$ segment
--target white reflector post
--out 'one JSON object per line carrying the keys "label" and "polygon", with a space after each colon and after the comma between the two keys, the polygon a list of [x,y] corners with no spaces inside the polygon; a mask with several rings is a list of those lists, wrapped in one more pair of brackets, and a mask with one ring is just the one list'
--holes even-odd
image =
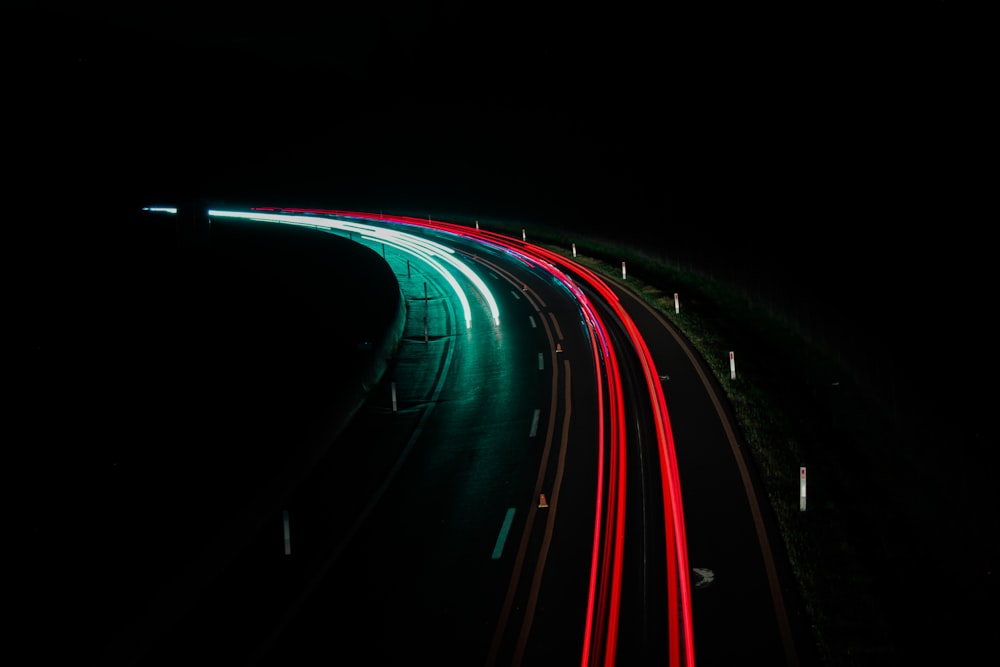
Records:
{"label": "white reflector post", "polygon": [[730,350],[729,356],[731,376],[731,380],[736,378],[734,352]]}
{"label": "white reflector post", "polygon": [[800,511],[806,511],[806,469],[804,466],[800,468]]}
{"label": "white reflector post", "polygon": [[626,263],[623,261],[621,265],[622,271],[622,279],[625,280],[626,278]]}
{"label": "white reflector post", "polygon": [[679,311],[679,302],[678,293],[675,292],[673,296],[674,298],[675,314],[680,312]]}

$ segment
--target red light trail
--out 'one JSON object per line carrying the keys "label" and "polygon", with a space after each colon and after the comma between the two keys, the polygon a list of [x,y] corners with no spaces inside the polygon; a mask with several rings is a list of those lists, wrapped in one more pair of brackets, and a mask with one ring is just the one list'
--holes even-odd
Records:
{"label": "red light trail", "polygon": [[[451,223],[410,217],[337,210],[257,208],[288,213],[306,213],[363,219],[367,221],[420,227],[456,235],[500,248],[548,271],[573,293],[586,317],[597,375],[599,406],[607,402],[607,410],[600,413],[598,483],[587,619],[582,650],[582,666],[615,664],[620,613],[626,502],[626,457],[625,414],[618,360],[603,321],[584,292],[578,288],[570,275],[576,275],[601,297],[625,328],[642,366],[655,421],[663,507],[666,556],[669,663],[671,667],[693,667],[695,663],[691,603],[691,592],[682,499],[674,444],[667,407],[653,359],[639,330],[604,279],[583,266],[550,250],[497,233]],[[605,443],[605,431],[610,435],[611,443]]]}

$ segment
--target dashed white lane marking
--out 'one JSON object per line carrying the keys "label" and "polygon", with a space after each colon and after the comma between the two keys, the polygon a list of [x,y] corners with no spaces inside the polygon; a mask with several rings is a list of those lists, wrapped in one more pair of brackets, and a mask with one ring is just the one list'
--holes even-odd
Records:
{"label": "dashed white lane marking", "polygon": [[535,437],[537,431],[540,415],[540,409],[535,409],[530,430],[529,437]]}
{"label": "dashed white lane marking", "polygon": [[492,556],[492,559],[498,559],[501,557],[503,550],[515,512],[515,508],[512,507],[507,510],[505,517],[498,536]]}

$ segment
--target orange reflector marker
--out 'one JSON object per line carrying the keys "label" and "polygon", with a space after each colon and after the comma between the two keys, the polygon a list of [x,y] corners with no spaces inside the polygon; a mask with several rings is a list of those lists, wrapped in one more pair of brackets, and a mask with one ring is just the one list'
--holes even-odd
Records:
{"label": "orange reflector marker", "polygon": [[548,505],[545,494],[540,494],[540,497],[538,507],[541,508],[546,508],[549,506]]}

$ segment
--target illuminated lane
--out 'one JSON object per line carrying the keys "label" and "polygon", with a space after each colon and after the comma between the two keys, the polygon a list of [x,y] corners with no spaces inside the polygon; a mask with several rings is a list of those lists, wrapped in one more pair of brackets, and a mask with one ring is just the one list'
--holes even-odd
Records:
{"label": "illuminated lane", "polygon": [[[487,664],[519,664],[528,650],[532,619],[531,613],[537,604],[547,550],[559,506],[560,478],[558,473],[546,498],[544,538],[539,554],[533,558],[525,555],[539,507],[530,507],[520,549],[500,617]],[[606,401],[609,408],[598,411],[598,423],[592,434],[598,454],[595,464],[602,465],[609,451],[612,472],[625,470],[617,464],[622,438],[621,431],[623,422],[613,350],[606,338],[603,325],[584,295],[566,275],[548,263],[494,239],[490,244],[504,256],[514,256],[533,270],[546,272],[558,278],[583,312],[578,316],[588,332],[591,361],[598,376],[598,406]],[[618,599],[609,589],[617,586],[621,575],[620,561],[609,557],[607,551],[621,551],[621,540],[607,539],[605,535],[615,536],[621,510],[617,504],[609,504],[606,514],[602,503],[598,502],[595,508],[594,536],[591,541],[593,553],[588,599],[594,621],[581,626],[583,645],[579,650],[590,659],[603,651],[613,654],[615,625],[607,622],[607,617],[616,614]],[[535,497],[542,497],[556,420],[549,420],[550,427],[538,474]],[[560,362],[555,340],[549,345],[553,374],[553,403],[558,395]],[[606,494],[600,485],[607,483],[613,488],[624,488],[615,475],[598,474],[596,496],[600,500]],[[520,597],[525,599],[526,612],[514,621],[516,602]],[[537,303],[542,324],[548,330],[550,316],[545,315],[545,303]],[[522,297],[535,302],[540,298],[536,290],[522,290]],[[524,281],[508,276],[509,283],[524,286]],[[559,445],[560,452],[568,446],[565,435]],[[609,632],[610,644],[605,636],[593,637],[594,633]],[[561,642],[553,647],[565,652],[565,645]],[[620,502],[620,496],[610,495],[610,501]],[[499,273],[503,270],[495,263],[490,266]],[[601,370],[609,359],[611,370]],[[560,460],[566,455],[556,452],[555,459]],[[606,432],[614,444],[606,444]],[[554,404],[550,411],[554,413],[559,408]],[[563,417],[568,423],[569,409]],[[295,222],[308,223],[300,218]],[[414,231],[427,232],[419,227]]]}
{"label": "illuminated lane", "polygon": [[[662,479],[663,539],[666,546],[667,601],[664,607],[669,617],[665,619],[670,665],[694,665],[694,648],[690,609],[690,594],[682,505],[668,417],[658,374],[640,334],[614,294],[601,278],[558,255],[529,244],[491,233],[441,222],[380,215],[377,222],[429,229],[492,245],[550,274],[575,296],[588,324],[603,409],[607,423],[599,428],[601,441],[598,447],[599,487],[596,492],[595,520],[587,617],[582,648],[583,664],[614,664],[617,653],[618,624],[620,615],[625,520],[627,452],[621,382],[616,353],[608,338],[606,326],[586,295],[565,271],[572,270],[610,309],[610,314],[623,325],[638,356],[652,411]],[[375,216],[354,212],[309,211],[372,220]]]}
{"label": "illuminated lane", "polygon": [[[411,224],[436,228],[487,239],[533,258],[543,266],[548,266],[569,285],[574,283],[566,272],[571,271],[599,296],[626,329],[631,343],[637,350],[656,423],[655,439],[661,467],[667,561],[664,565],[668,576],[666,630],[669,635],[670,665],[694,665],[694,645],[691,618],[690,585],[682,504],[673,443],[666,406],[658,373],[643,339],[628,313],[620,304],[618,298],[601,277],[556,253],[500,235],[443,223],[428,223],[418,219],[404,218]],[[603,348],[613,383],[613,405],[609,411],[613,434],[607,481],[612,487],[609,493],[609,505],[604,516],[604,529],[595,529],[595,551],[598,544],[602,544],[602,556],[595,553],[590,605],[597,607],[588,625],[585,664],[614,664],[619,612],[625,502],[625,440],[621,402],[621,389],[616,356],[604,333],[607,329],[595,312],[592,317],[602,333]],[[590,301],[580,290],[576,297],[593,312]],[[598,560],[603,564],[597,571]]]}
{"label": "illuminated lane", "polygon": [[[396,662],[411,654],[434,655],[439,664],[519,665],[523,663],[610,665],[623,656],[647,658],[658,664],[694,665],[680,496],[671,459],[670,428],[655,369],[633,324],[602,280],[561,257],[518,240],[451,224],[356,213],[272,210],[210,211],[211,219],[288,224],[344,235],[377,250],[393,267],[407,296],[408,322],[392,385],[392,421],[382,417],[366,425],[368,442],[383,442],[376,429],[409,420],[412,437],[391,453],[346,452],[342,464],[325,471],[278,516],[291,516],[294,554],[307,554],[312,563],[295,567],[298,593],[246,618],[260,636],[256,657],[263,664],[283,664],[299,651],[312,655],[330,642],[357,642],[370,648],[373,662]],[[663,506],[659,538],[626,534],[636,516],[626,511],[640,486]],[[661,479],[635,481],[629,475],[643,442],[654,442]],[[651,539],[661,546],[648,551],[662,562],[662,575],[634,584],[634,563],[647,555],[634,547]],[[515,360],[518,351],[540,336],[547,342],[532,376]],[[345,471],[372,467],[369,456],[386,456],[371,483],[339,482]],[[621,633],[622,618],[648,625],[665,647],[651,650],[631,627]],[[452,294],[465,334],[449,328],[443,289]],[[661,616],[647,619],[642,597],[657,597]],[[426,373],[427,354],[432,348],[442,351],[435,373]],[[511,448],[513,433],[528,433],[528,449]],[[368,412],[387,411],[388,400],[373,395]],[[352,525],[340,525],[332,512],[355,517]],[[342,605],[348,599],[358,606],[345,620]],[[404,559],[394,563],[373,555],[395,553]],[[341,536],[335,545],[311,533]],[[427,520],[444,511],[440,530]],[[245,569],[258,573],[274,567],[260,564]],[[530,330],[516,324],[527,311]],[[422,382],[428,389],[411,393]]]}

